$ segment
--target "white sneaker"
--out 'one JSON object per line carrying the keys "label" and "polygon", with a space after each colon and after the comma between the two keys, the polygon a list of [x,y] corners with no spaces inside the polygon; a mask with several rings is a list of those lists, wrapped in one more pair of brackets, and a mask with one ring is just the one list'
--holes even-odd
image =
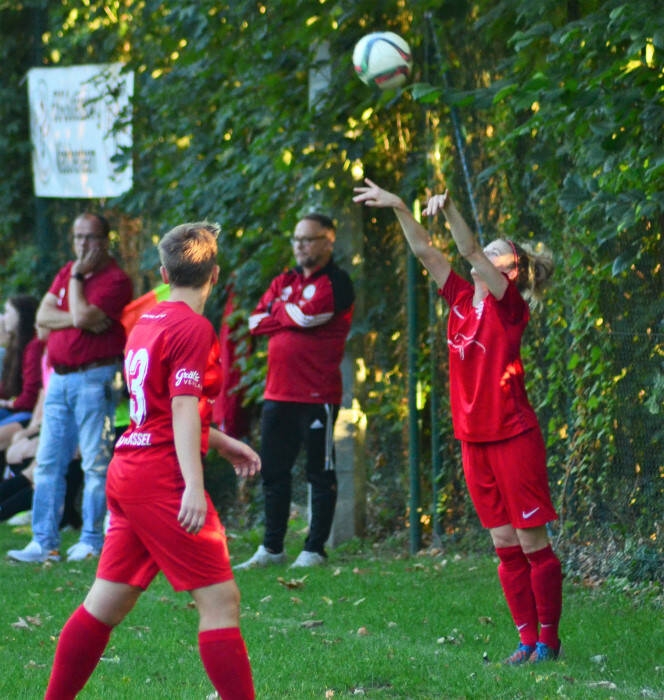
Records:
{"label": "white sneaker", "polygon": [[42,563],[48,561],[60,561],[60,556],[57,550],[46,551],[36,541],[32,540],[23,550],[8,550],[7,557],[16,561],[30,563]]}
{"label": "white sneaker", "polygon": [[83,542],[78,542],[70,547],[67,551],[67,561],[81,561],[98,556],[100,552],[91,545]]}
{"label": "white sneaker", "polygon": [[252,557],[246,561],[233,567],[234,570],[238,570],[250,568],[263,567],[285,563],[286,559],[286,554],[283,552],[275,554],[270,552],[262,545],[260,545]]}
{"label": "white sneaker", "polygon": [[319,566],[325,564],[327,560],[324,556],[316,552],[314,552],[303,550],[292,564],[290,568]]}
{"label": "white sneaker", "polygon": [[17,513],[6,521],[9,526],[20,526],[31,525],[32,519],[32,511],[25,511]]}

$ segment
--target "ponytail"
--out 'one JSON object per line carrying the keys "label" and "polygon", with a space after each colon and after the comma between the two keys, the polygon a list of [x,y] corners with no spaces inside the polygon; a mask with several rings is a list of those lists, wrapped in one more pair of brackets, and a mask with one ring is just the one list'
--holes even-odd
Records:
{"label": "ponytail", "polygon": [[516,261],[518,273],[515,282],[517,287],[524,298],[531,306],[535,306],[541,302],[545,290],[553,273],[554,267],[553,253],[542,243],[531,245],[527,243],[519,244],[507,241],[516,253]]}

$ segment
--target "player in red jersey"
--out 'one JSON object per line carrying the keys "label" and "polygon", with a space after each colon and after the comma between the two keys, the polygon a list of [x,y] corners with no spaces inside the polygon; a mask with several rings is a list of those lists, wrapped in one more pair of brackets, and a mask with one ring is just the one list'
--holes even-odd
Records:
{"label": "player in red jersey", "polygon": [[251,558],[235,567],[239,569],[283,563],[287,558],[283,548],[291,505],[291,473],[300,449],[303,445],[306,453],[306,477],[311,487],[311,512],[310,525],[303,549],[291,566],[306,567],[321,565],[328,559],[324,546],[330,534],[336,506],[337,488],[333,434],[342,396],[341,362],[353,315],[354,291],[350,276],[332,260],[336,232],[334,222],[325,215],[310,213],[297,222],[292,241],[297,266],[275,277],[249,318],[249,328],[252,334],[268,336],[268,369],[261,420],[261,448],[265,522],[264,540]]}
{"label": "player in red jersey", "polygon": [[443,211],[460,254],[471,264],[472,284],[455,273],[443,253],[432,245],[427,232],[414,218],[400,198],[366,179],[365,186],[355,188],[354,202],[393,209],[412,250],[429,272],[449,306],[448,343],[450,358],[450,399],[455,436],[461,441],[463,466],[468,488],[482,525],[488,529],[500,561],[498,575],[509,607],[520,636],[520,645],[505,662],[512,665],[558,658],[560,647],[558,629],[562,606],[562,567],[550,544],[545,524],[557,517],[550,498],[544,443],[536,416],[527,398],[520,352],[521,338],[529,319],[528,299],[537,299],[553,269],[551,256],[500,238],[482,249],[447,193],[431,197],[422,214],[430,216]]}
{"label": "player in red jersey", "polygon": [[46,696],[47,700],[74,698],[94,670],[114,628],[122,621],[160,570],[176,591],[190,591],[200,615],[198,640],[201,659],[215,689],[224,700],[254,699],[253,680],[244,642],[239,629],[239,591],[233,579],[224,529],[203,484],[203,457],[209,447],[219,451],[243,478],[260,470],[260,458],[250,447],[210,427],[212,404],[220,386],[219,347],[213,326],[202,315],[205,302],[218,278],[216,226],[204,222],[177,226],[159,242],[162,279],[171,285],[169,299],[156,305],[141,317],[127,339],[124,370],[130,397],[131,424],[117,443],[107,476],[107,494],[111,518],[94,582],[83,604],[73,613],[60,635]]}

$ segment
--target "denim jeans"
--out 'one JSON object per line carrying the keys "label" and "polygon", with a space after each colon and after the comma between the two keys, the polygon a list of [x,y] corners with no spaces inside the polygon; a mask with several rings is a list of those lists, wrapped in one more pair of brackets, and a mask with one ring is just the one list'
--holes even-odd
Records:
{"label": "denim jeans", "polygon": [[37,455],[32,521],[33,537],[45,550],[59,549],[60,540],[59,525],[64,507],[67,468],[78,446],[81,454],[84,483],[82,501],[82,528],[80,541],[100,550],[103,542],[103,522],[106,511],[106,471],[112,455],[114,440],[114,413],[117,397],[113,379],[121,367],[119,363],[64,375],[52,374],[47,389]]}
{"label": "denim jeans", "polygon": [[16,411],[14,412],[4,408],[0,410],[0,426],[1,426],[13,423],[25,423],[29,422],[32,416],[32,413],[27,411]]}

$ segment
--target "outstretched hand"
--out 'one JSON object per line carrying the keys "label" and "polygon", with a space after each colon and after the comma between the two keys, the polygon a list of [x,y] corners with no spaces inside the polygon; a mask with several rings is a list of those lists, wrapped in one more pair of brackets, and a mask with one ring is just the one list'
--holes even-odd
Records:
{"label": "outstretched hand", "polygon": [[367,185],[355,187],[353,191],[357,193],[352,200],[357,203],[363,203],[368,206],[399,208],[402,204],[402,200],[396,195],[381,188],[367,177],[363,180]]}
{"label": "outstretched hand", "polygon": [[448,200],[448,190],[446,189],[443,194],[434,195],[428,200],[426,207],[422,211],[422,216],[433,216],[439,212],[444,210]]}

